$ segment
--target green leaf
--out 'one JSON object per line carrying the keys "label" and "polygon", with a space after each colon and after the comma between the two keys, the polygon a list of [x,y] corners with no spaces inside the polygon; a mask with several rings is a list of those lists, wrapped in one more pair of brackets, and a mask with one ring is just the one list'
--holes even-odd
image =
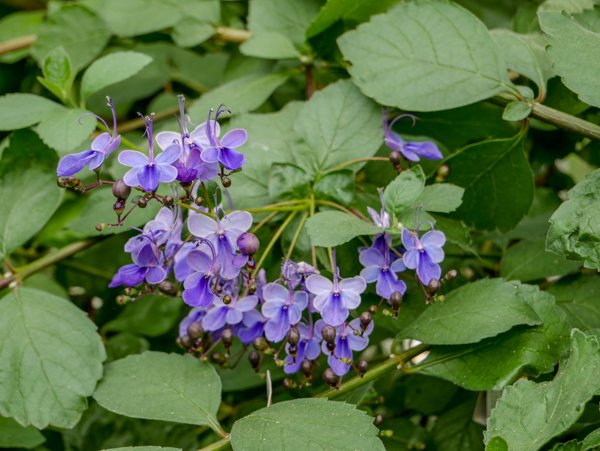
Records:
{"label": "green leaf", "polygon": [[539,12],[539,17],[541,28],[547,36],[550,46],[547,51],[554,64],[554,69],[567,87],[576,93],[582,101],[594,106],[600,106],[600,97],[595,80],[597,74],[600,70],[600,34],[592,31],[579,24],[575,19],[563,13],[554,11]]}
{"label": "green leaf", "polygon": [[133,354],[140,354],[149,350],[150,346],[149,342],[145,338],[126,332],[124,333],[119,333],[106,340],[105,345],[107,356],[107,361],[110,362],[121,359]]}
{"label": "green leaf", "polygon": [[431,344],[449,345],[475,343],[485,338],[492,337],[508,330],[517,325],[537,325],[542,322],[533,309],[524,299],[529,295],[527,287],[515,282],[508,282],[501,279],[484,279],[476,282],[470,283],[448,293],[444,302],[432,304],[412,323],[400,333],[400,338],[413,338]]}
{"label": "green leaf", "polygon": [[271,449],[302,449],[369,450],[385,450],[377,435],[377,428],[372,424],[373,420],[363,412],[358,410],[352,405],[347,403],[308,398],[281,402],[254,412],[235,422],[231,434],[231,445],[236,450],[262,450],[267,446]]}
{"label": "green leaf", "polygon": [[284,36],[295,46],[299,47],[303,45],[305,40],[305,30],[318,13],[319,9],[319,2],[315,0],[290,0],[286,1],[272,0],[253,0],[249,1],[248,28],[254,34],[260,34],[264,32],[271,33],[276,33]]}
{"label": "green leaf", "polygon": [[542,279],[552,276],[560,276],[576,272],[581,266],[580,262],[574,262],[568,260],[562,256],[554,254],[545,250],[545,242],[543,237],[532,240],[524,240],[508,248],[503,257],[501,264],[500,275],[509,280],[519,280],[524,282]]}
{"label": "green leaf", "polygon": [[181,300],[159,295],[148,295],[142,297],[134,302],[128,303],[118,317],[110,321],[103,326],[103,330],[110,331],[129,332],[150,337],[160,336],[170,331],[179,318],[181,309]]}
{"label": "green leaf", "polygon": [[507,121],[520,121],[528,117],[532,110],[532,108],[527,102],[521,101],[511,101],[506,107],[503,113],[502,118]]}
{"label": "green leaf", "polygon": [[76,149],[82,145],[84,141],[90,138],[92,132],[95,130],[97,121],[93,116],[86,115],[82,117],[82,115],[88,113],[85,109],[77,109],[64,108],[43,119],[35,130],[45,144],[59,152],[59,154],[65,154]]}
{"label": "green leaf", "polygon": [[97,402],[106,409],[119,414],[137,418],[151,419],[198,425],[205,425],[215,428],[219,428],[216,416],[221,397],[221,382],[213,367],[192,357],[151,351],[138,355],[133,355],[106,365],[105,374],[94,395]]}
{"label": "green leaf", "polygon": [[474,402],[464,402],[440,415],[434,426],[432,433],[432,437],[436,446],[435,450],[444,451],[468,450],[471,451],[483,451],[483,427],[473,421]]}
{"label": "green leaf", "polygon": [[[3,17],[0,21],[0,42],[8,41],[17,38],[29,35],[36,34],[39,27],[42,22],[45,15],[45,11],[40,10],[38,11],[20,11],[9,14]],[[28,56],[29,48],[17,49],[0,56],[0,62],[10,64],[18,61]]]}
{"label": "green leaf", "polygon": [[141,35],[161,30],[175,25],[184,15],[183,8],[178,0],[129,0],[125,1],[117,0],[88,0],[84,3],[94,10],[104,21],[112,33],[122,37],[129,37]]}
{"label": "green leaf", "polygon": [[102,374],[102,362],[105,358],[104,348],[95,326],[83,312],[68,301],[41,291],[19,287],[0,300],[0,330],[3,335],[0,340],[0,360],[11,363],[0,374],[0,415],[12,417],[25,426],[31,424],[37,428],[44,428],[50,424],[57,427],[70,428],[74,426],[87,406],[87,397],[93,393],[96,383]]}
{"label": "green leaf", "polygon": [[502,438],[497,436],[491,439],[486,446],[485,450],[488,451],[509,451],[507,442]]}
{"label": "green leaf", "polygon": [[37,95],[24,93],[5,94],[0,99],[0,130],[6,131],[24,128],[37,124],[43,119],[62,109],[61,105],[46,98]]}
{"label": "green leaf", "polygon": [[538,11],[564,11],[571,14],[584,12],[586,10],[592,10],[594,6],[598,4],[597,0],[546,0],[538,7]]}
{"label": "green leaf", "polygon": [[132,77],[143,69],[147,65],[152,62],[152,58],[142,53],[127,51],[122,51],[109,54],[95,61],[86,71],[83,76],[81,84],[81,96],[82,100],[86,99],[92,94],[118,82],[125,80]]}
{"label": "green leaf", "polygon": [[25,243],[39,231],[50,218],[60,204],[63,192],[56,186],[55,179],[56,157],[52,151],[46,147],[32,131],[28,130],[15,132],[11,135],[9,147],[4,150],[0,164],[0,212],[0,259],[3,259],[16,249]]}
{"label": "green leaf", "polygon": [[497,228],[504,232],[513,228],[528,211],[533,198],[534,188],[532,172],[523,149],[524,132],[508,139],[498,139],[480,142],[465,147],[444,161],[450,168],[450,174],[446,180],[464,188],[463,202],[454,215],[479,229],[490,229]]}
{"label": "green leaf", "polygon": [[131,447],[125,447],[105,449],[101,451],[182,451],[182,448],[165,447],[155,446],[133,446]]}
{"label": "green leaf", "polygon": [[434,346],[431,351],[420,372],[421,373],[442,378],[469,390],[478,391],[496,389],[501,389],[524,373],[534,376],[552,371],[556,363],[567,349],[568,345],[566,338],[570,329],[566,316],[555,303],[553,297],[533,286],[520,285],[525,295],[521,298],[528,303],[543,322],[539,327],[516,327],[500,335],[483,340],[476,344],[451,346]]}
{"label": "green leaf", "polygon": [[381,232],[381,228],[363,220],[339,211],[326,211],[318,213],[307,220],[306,227],[313,246],[334,247],[344,243],[358,236],[365,235],[374,235]]}
{"label": "green leaf", "polygon": [[103,22],[91,11],[79,5],[72,4],[63,6],[58,12],[51,15],[46,22],[40,26],[37,38],[30,50],[31,54],[41,67],[47,55],[58,46],[62,46],[70,57],[73,72],[77,72],[96,58],[108,42],[110,35]]}
{"label": "green leaf", "polygon": [[446,213],[454,211],[461,205],[464,192],[463,188],[447,183],[439,183],[432,185],[426,186],[421,194],[416,201],[414,205],[420,206],[424,211]]}
{"label": "green leaf", "polygon": [[420,165],[416,165],[410,169],[402,172],[385,188],[384,195],[384,200],[385,208],[389,213],[399,214],[409,209],[417,203],[425,191],[425,176]]}
{"label": "green leaf", "polygon": [[536,450],[552,438],[560,434],[571,426],[581,414],[584,406],[600,387],[598,378],[589,376],[600,374],[600,350],[597,339],[574,328],[571,334],[571,352],[569,358],[561,365],[555,378],[551,381],[537,384],[531,381],[522,380],[511,386],[506,388],[488,420],[488,427],[484,435],[486,442],[497,436],[504,438],[510,449],[521,450]]}
{"label": "green leaf", "polygon": [[550,225],[546,239],[546,250],[564,255],[569,259],[582,260],[586,268],[600,269],[600,170],[595,170],[568,192],[568,200],[561,205],[551,217],[549,221]]}
{"label": "green leaf", "polygon": [[[341,80],[329,85],[324,89],[314,94],[310,101],[306,103],[295,124],[295,130],[299,136],[303,138],[310,148],[303,156],[307,164],[317,171],[322,172],[353,159],[371,156],[375,154],[383,142],[383,134],[381,126],[381,114],[378,107],[366,97],[349,80]],[[356,171],[364,164],[354,166]]]}
{"label": "green leaf", "polygon": [[355,189],[355,175],[353,171],[347,169],[327,174],[319,179],[314,186],[314,192],[317,199],[330,199],[347,205],[351,203],[354,197]]}
{"label": "green leaf", "polygon": [[552,67],[552,63],[545,50],[547,44],[543,36],[538,33],[524,34],[517,33],[506,29],[497,29],[491,31],[492,37],[501,51],[504,59],[507,63],[507,67],[528,78],[536,84],[540,93],[543,98],[547,90],[547,81],[555,75]]}
{"label": "green leaf", "polygon": [[271,59],[278,59],[299,58],[300,54],[291,41],[286,36],[276,32],[262,31],[253,34],[249,40],[243,43],[240,47],[240,52],[248,56]]}
{"label": "green leaf", "polygon": [[42,68],[43,78],[38,77],[38,81],[60,99],[64,104],[68,101],[72,87],[73,81],[75,74],[73,71],[70,58],[63,47],[59,46],[49,52],[44,60]]}
{"label": "green leaf", "polygon": [[596,449],[600,446],[600,429],[596,429],[596,430],[587,435],[584,439],[582,443],[582,451],[586,451]]}
{"label": "green leaf", "polygon": [[290,75],[289,73],[276,72],[268,74],[253,73],[220,85],[220,86],[206,93],[197,101],[191,104],[188,110],[189,117],[198,118],[202,121],[207,117],[210,108],[216,108],[221,104],[226,104],[233,114],[239,114],[255,110],[263,104],[279,86],[286,82]]}
{"label": "green leaf", "polygon": [[349,70],[354,81],[366,95],[372,97],[380,103],[411,111],[431,111],[455,108],[480,101],[508,89],[510,85],[505,64],[497,47],[485,26],[469,11],[451,2],[422,0],[415,2],[403,3],[386,14],[373,17],[368,24],[364,24],[340,37],[338,43],[343,55],[352,65]]}
{"label": "green leaf", "polygon": [[22,426],[13,419],[9,418],[0,417],[0,448],[25,448],[30,449],[42,444],[45,440],[44,436],[36,429],[30,426],[26,427]]}
{"label": "green leaf", "polygon": [[600,297],[600,281],[597,275],[582,275],[576,278],[564,278],[547,290],[556,297],[557,305],[567,314],[569,321],[572,326],[585,331],[596,329],[600,329],[600,304],[598,300]]}
{"label": "green leaf", "polygon": [[195,18],[186,17],[176,25],[171,33],[173,41],[180,47],[194,47],[206,41],[215,34],[215,27],[211,24]]}
{"label": "green leaf", "polygon": [[273,201],[278,200],[303,199],[307,197],[310,189],[309,185],[312,179],[302,168],[290,163],[274,163],[271,167],[269,175],[269,183],[268,188],[270,197]]}

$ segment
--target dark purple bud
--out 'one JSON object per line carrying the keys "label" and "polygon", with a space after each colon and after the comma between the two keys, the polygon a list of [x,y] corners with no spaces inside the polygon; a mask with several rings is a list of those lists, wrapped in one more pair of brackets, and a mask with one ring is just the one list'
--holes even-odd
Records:
{"label": "dark purple bud", "polygon": [[148,204],[148,199],[144,197],[142,197],[137,201],[137,205],[141,208],[146,208]]}
{"label": "dark purple bud", "polygon": [[118,215],[121,215],[125,207],[125,201],[122,199],[117,199],[113,206],[113,208],[114,212]]}
{"label": "dark purple bud", "polygon": [[323,373],[322,377],[325,382],[331,386],[335,386],[337,383],[338,379],[337,377],[331,368],[327,368]]}
{"label": "dark purple bud", "polygon": [[121,179],[117,179],[112,186],[112,191],[114,196],[119,199],[126,200],[130,194],[131,192],[131,187],[125,184],[123,180]]}
{"label": "dark purple bud", "polygon": [[230,187],[232,182],[230,178],[226,176],[222,176],[221,179],[223,186],[226,188]]}
{"label": "dark purple bud", "polygon": [[173,296],[177,295],[178,293],[178,289],[176,285],[171,282],[167,280],[161,282],[158,287],[161,292],[166,295]]}
{"label": "dark purple bud", "polygon": [[249,354],[248,358],[251,365],[253,369],[258,370],[258,369],[260,365],[260,354],[255,350],[254,350]]}
{"label": "dark purple bud", "polygon": [[368,363],[367,361],[363,359],[364,360],[359,360],[356,365],[356,369],[359,375],[361,376],[365,374],[367,372],[368,368]]}
{"label": "dark purple bud", "polygon": [[363,331],[368,327],[372,320],[372,315],[367,310],[366,312],[362,312],[360,316],[360,320],[361,328]]}
{"label": "dark purple bud", "polygon": [[225,355],[224,357],[223,354],[217,351],[216,351],[211,354],[210,359],[213,363],[221,365],[222,364],[226,361]]}
{"label": "dark purple bud", "polygon": [[287,340],[290,345],[295,347],[298,343],[300,339],[300,334],[297,327],[293,326],[294,327],[291,327],[287,335]]}
{"label": "dark purple bud", "polygon": [[401,162],[402,155],[397,151],[391,151],[389,155],[389,159],[391,163],[395,166],[398,166]]}
{"label": "dark purple bud", "polygon": [[295,357],[297,354],[298,349],[296,345],[291,345],[288,347],[288,351],[291,356]]}
{"label": "dark purple bud", "polygon": [[194,340],[196,340],[202,337],[204,331],[200,322],[195,321],[190,324],[187,329],[187,333],[190,338]]}
{"label": "dark purple bud", "polygon": [[390,298],[390,303],[391,307],[395,310],[398,310],[402,302],[403,298],[401,293],[397,291],[396,291],[394,292],[393,292]]}
{"label": "dark purple bud", "polygon": [[441,286],[441,284],[439,280],[437,279],[432,279],[427,286],[428,291],[432,294],[436,294],[439,290]]}
{"label": "dark purple bud", "polygon": [[260,245],[259,239],[253,234],[248,232],[244,232],[237,240],[237,245],[239,249],[241,254],[249,256],[255,255],[258,250]]}
{"label": "dark purple bud", "polygon": [[325,342],[329,344],[334,344],[334,343],[336,336],[336,331],[334,327],[329,325],[327,325],[322,328],[321,334]]}

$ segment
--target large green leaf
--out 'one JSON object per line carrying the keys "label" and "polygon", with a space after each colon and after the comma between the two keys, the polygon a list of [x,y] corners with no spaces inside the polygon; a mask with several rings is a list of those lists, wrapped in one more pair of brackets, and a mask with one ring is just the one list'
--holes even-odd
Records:
{"label": "large green leaf", "polygon": [[25,128],[36,124],[45,118],[52,116],[53,114],[62,109],[61,105],[46,98],[37,95],[24,93],[6,94],[0,98],[0,130],[5,131]]}
{"label": "large green leaf", "polygon": [[374,235],[381,232],[381,228],[363,220],[340,211],[325,211],[320,212],[308,219],[306,226],[312,244],[316,246],[329,247],[334,247],[344,243],[358,236],[365,235]]}
{"label": "large green leaf", "polygon": [[[321,172],[353,159],[374,155],[383,142],[383,132],[381,126],[381,114],[376,105],[362,94],[349,80],[339,81],[316,93],[305,105],[299,116],[295,125],[295,129],[299,136],[303,138],[311,150],[302,155],[305,162],[302,166],[310,165],[316,171]],[[359,169],[360,165],[355,165],[354,168]]]}
{"label": "large green leaf", "polygon": [[460,404],[440,415],[436,422],[432,431],[432,438],[438,451],[456,451],[460,450],[479,451],[483,451],[484,447],[483,442],[483,427],[473,421],[474,402],[470,400]]}
{"label": "large green leaf", "polygon": [[377,429],[373,424],[372,419],[363,412],[356,409],[353,405],[342,402],[328,401],[324,399],[296,399],[275,404],[252,413],[235,422],[231,434],[231,442],[234,450],[256,450],[271,449],[284,450],[289,449],[366,450],[381,450],[385,449],[377,436]]}
{"label": "large green leaf", "polygon": [[536,376],[553,370],[555,364],[568,348],[567,337],[570,329],[566,316],[556,305],[551,295],[541,291],[536,287],[520,285],[527,294],[522,299],[528,303],[543,322],[540,326],[532,327],[516,327],[507,332],[470,345],[434,346],[431,351],[420,372],[445,379],[469,390],[479,391],[494,389],[501,389],[513,381],[523,373]]}
{"label": "large green leaf", "polygon": [[349,70],[356,84],[369,96],[383,104],[414,111],[433,111],[453,108],[474,103],[508,89],[510,85],[505,64],[495,44],[484,25],[470,12],[451,2],[422,0],[404,3],[385,14],[373,17],[370,22],[342,36],[338,42],[344,56],[352,65]]}
{"label": "large green leaf", "polygon": [[456,210],[461,205],[464,192],[463,188],[447,183],[440,183],[432,185],[426,186],[421,194],[415,202],[415,206],[419,207],[426,211],[433,212],[448,213]]}
{"label": "large green leaf", "polygon": [[218,428],[216,417],[221,398],[221,382],[213,367],[192,357],[150,351],[139,355],[133,355],[107,365],[105,375],[94,394],[96,400],[102,407],[119,414],[137,418],[151,419],[198,425],[207,425],[213,428]]}
{"label": "large green leaf", "polygon": [[134,446],[130,447],[125,447],[105,449],[100,451],[182,451],[181,448],[166,447],[154,446]]}
{"label": "large green leaf", "polygon": [[81,97],[84,101],[92,94],[118,82],[125,80],[133,76],[139,72],[152,61],[152,58],[142,53],[129,51],[111,53],[97,60],[87,69],[83,76],[81,84]]}
{"label": "large green leaf", "polygon": [[547,290],[556,297],[557,304],[567,315],[571,325],[585,331],[595,329],[600,329],[600,294],[600,278],[596,275],[583,275],[576,278],[566,278],[561,280],[556,284],[551,287]]}
{"label": "large green leaf", "polygon": [[12,417],[24,425],[31,424],[38,428],[43,428],[51,424],[58,427],[71,428],[78,422],[82,413],[87,407],[87,397],[93,393],[96,383],[102,374],[102,362],[105,358],[105,353],[100,337],[96,332],[96,328],[85,313],[66,300],[35,289],[17,288],[0,300],[0,360],[6,363],[0,375],[0,414]]}
{"label": "large green leaf", "polygon": [[47,21],[40,26],[37,38],[31,49],[31,54],[41,67],[48,53],[58,46],[63,46],[70,58],[74,70],[77,71],[93,61],[107,43],[110,37],[110,33],[102,21],[93,12],[79,5],[71,4],[62,7],[49,17]]}
{"label": "large green leaf", "polygon": [[600,170],[595,170],[568,192],[568,200],[562,204],[550,218],[550,226],[546,240],[546,250],[564,255],[570,259],[583,260],[584,266],[588,268],[600,269]]}
{"label": "large green leaf", "polygon": [[536,239],[530,240],[524,240],[508,248],[503,257],[501,264],[500,276],[510,280],[519,280],[524,282],[542,279],[547,277],[564,275],[575,272],[582,266],[579,262],[569,261],[563,256],[552,253],[545,250],[545,242],[543,236]]}
{"label": "large green leaf", "polygon": [[13,419],[9,418],[0,417],[0,448],[34,448],[44,442],[45,440],[44,436],[36,429],[30,426],[26,427],[22,426]]}
{"label": "large green leaf", "polygon": [[552,381],[537,384],[532,381],[521,380],[514,385],[506,388],[492,412],[485,435],[486,442],[497,436],[503,437],[511,450],[538,450],[548,441],[569,428],[582,413],[584,404],[600,389],[600,380],[592,375],[600,375],[600,349],[596,337],[586,335],[575,328],[571,334],[571,352],[569,358],[561,365],[557,374]]}
{"label": "large green leaf", "polygon": [[14,132],[11,136],[9,147],[4,150],[0,165],[0,212],[0,258],[3,258],[26,242],[41,229],[59,206],[62,196],[62,191],[56,186],[55,179],[56,156],[52,150],[46,147],[32,131],[28,130]]}
{"label": "large green leaf", "polygon": [[94,117],[88,115],[80,117],[88,111],[79,109],[62,108],[61,110],[57,111],[43,119],[35,130],[46,145],[58,151],[59,154],[65,154],[78,148],[85,140],[90,138],[91,133],[95,130],[97,121]]}
{"label": "large green leaf", "polygon": [[567,14],[556,11],[545,11],[539,13],[540,24],[542,29],[548,38],[550,45],[547,51],[554,64],[554,69],[568,88],[577,93],[581,100],[593,106],[600,106],[600,94],[597,89],[596,76],[600,70],[600,34],[587,29]]}
{"label": "large green leaf", "polygon": [[481,229],[490,229],[497,228],[504,232],[513,228],[528,211],[533,198],[534,188],[532,172],[523,149],[523,132],[512,138],[490,140],[466,146],[444,162],[450,167],[450,173],[446,181],[465,188],[462,204],[454,214],[467,223]]}
{"label": "large green leaf", "polygon": [[400,214],[415,205],[424,193],[425,187],[425,176],[420,165],[417,165],[412,168],[402,172],[385,188],[384,195],[384,202],[386,210],[391,213]]}
{"label": "large green leaf", "polygon": [[401,338],[413,338],[431,344],[449,345],[475,343],[485,338],[492,337],[508,330],[517,325],[537,325],[542,322],[533,308],[525,300],[531,293],[527,286],[522,285],[517,282],[508,282],[502,279],[484,279],[463,286],[447,294],[444,302],[431,305],[413,322],[399,334]]}

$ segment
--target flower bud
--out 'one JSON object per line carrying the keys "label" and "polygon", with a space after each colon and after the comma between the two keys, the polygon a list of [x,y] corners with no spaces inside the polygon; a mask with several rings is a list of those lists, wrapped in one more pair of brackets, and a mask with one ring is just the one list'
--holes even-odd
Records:
{"label": "flower bud", "polygon": [[293,326],[294,327],[291,327],[287,335],[287,339],[288,343],[292,346],[296,346],[300,340],[300,334],[297,327]]}
{"label": "flower bud", "polygon": [[382,424],[384,420],[384,416],[380,414],[377,414],[374,421],[375,426],[378,426]]}
{"label": "flower bud", "polygon": [[361,376],[365,374],[367,372],[368,368],[368,363],[366,360],[362,359],[363,360],[359,360],[356,365],[356,369],[359,375]]}
{"label": "flower bud", "polygon": [[248,358],[251,365],[253,369],[258,370],[258,369],[260,365],[260,354],[255,350],[254,350],[249,354]]}
{"label": "flower bud", "polygon": [[137,205],[141,208],[146,208],[148,204],[148,199],[144,198],[146,197],[142,197],[137,201]]}
{"label": "flower bud", "polygon": [[293,379],[287,378],[286,377],[283,381],[283,386],[287,389],[293,389],[297,387],[297,383]]}
{"label": "flower bud", "polygon": [[331,368],[327,368],[323,373],[322,377],[325,382],[330,385],[333,386],[337,384],[338,379],[337,377]]}
{"label": "flower bud", "polygon": [[194,340],[196,340],[202,337],[204,331],[203,330],[201,323],[197,322],[193,322],[188,326],[187,331],[187,333],[190,338]]}
{"label": "flower bud", "polygon": [[395,166],[398,166],[401,162],[402,156],[399,151],[395,151],[395,150],[390,152],[389,157],[390,162]]}
{"label": "flower bud", "polygon": [[336,332],[335,328],[329,325],[327,325],[322,328],[321,334],[324,340],[325,341],[329,344],[333,344],[335,340],[336,336]]}
{"label": "flower bud", "polygon": [[402,302],[403,298],[401,293],[397,291],[396,291],[394,292],[393,292],[390,298],[390,303],[391,307],[395,310],[398,310]]}
{"label": "flower bud", "polygon": [[177,339],[177,344],[182,347],[186,349],[187,349],[191,348],[193,344],[192,341],[189,336],[186,335]]}
{"label": "flower bud", "polygon": [[257,286],[255,282],[253,281],[252,280],[248,286],[248,293],[252,295],[253,294],[255,294],[257,290]]}
{"label": "flower bud", "polygon": [[98,223],[97,225],[96,223],[95,229],[99,232],[101,232],[107,228],[107,224],[103,223]]}
{"label": "flower bud", "polygon": [[124,295],[118,295],[116,298],[116,300],[117,304],[122,305],[124,305],[132,299],[128,296]]}
{"label": "flower bud", "polygon": [[313,369],[313,363],[309,360],[304,360],[301,364],[301,370],[303,374],[307,377],[311,376]]}
{"label": "flower bud", "polygon": [[436,173],[436,174],[439,178],[444,179],[450,174],[450,167],[446,164],[442,164],[438,169]]}
{"label": "flower bud", "polygon": [[432,294],[436,294],[439,290],[441,286],[441,284],[439,280],[437,279],[432,279],[429,283],[427,287],[428,291]]}
{"label": "flower bud", "polygon": [[451,280],[456,278],[457,276],[458,275],[456,270],[454,269],[450,269],[446,274],[444,278],[447,280]]}
{"label": "flower bud", "polygon": [[376,315],[378,310],[376,305],[372,305],[370,306],[369,307],[369,313],[370,311],[371,315]]}
{"label": "flower bud", "polygon": [[268,345],[264,337],[257,337],[253,342],[253,346],[256,350],[261,351],[266,350],[268,347]]}
{"label": "flower bud", "polygon": [[113,206],[113,208],[114,212],[118,215],[121,215],[125,207],[125,201],[122,199],[117,199]]}
{"label": "flower bud", "polygon": [[197,196],[194,200],[195,205],[200,206],[204,205],[203,204],[203,199],[199,196]]}
{"label": "flower bud", "polygon": [[222,300],[225,305],[227,305],[231,304],[232,300],[231,296],[227,295],[226,295],[224,296],[223,296]]}
{"label": "flower bud", "polygon": [[222,176],[221,179],[221,181],[223,185],[223,187],[227,188],[231,186],[231,182],[232,183],[230,178],[226,176]]}
{"label": "flower bud", "polygon": [[233,340],[234,336],[233,332],[231,328],[227,328],[225,329],[224,329],[221,335],[221,337],[225,346],[227,347],[231,345]]}
{"label": "flower bud", "polygon": [[177,295],[178,291],[177,286],[171,282],[167,280],[166,280],[162,282],[161,282],[158,287],[160,291],[164,294],[171,296],[173,296]]}
{"label": "flower bud", "polygon": [[241,254],[249,256],[254,255],[258,251],[260,244],[259,239],[253,234],[248,232],[244,232],[237,240],[237,245],[239,249]]}
{"label": "flower bud", "polygon": [[370,312],[364,311],[366,312],[362,312],[359,318],[360,318],[361,329],[364,331],[368,327],[372,320],[372,317]]}
{"label": "flower bud", "polygon": [[125,184],[123,180],[121,179],[117,179],[112,186],[112,190],[113,194],[117,199],[126,200],[129,196],[131,192],[131,187]]}
{"label": "flower bud", "polygon": [[163,205],[168,207],[173,205],[174,201],[174,200],[172,196],[165,196],[163,199]]}
{"label": "flower bud", "polygon": [[210,359],[213,363],[218,364],[223,364],[226,360],[224,356],[220,352],[216,351],[211,354]]}
{"label": "flower bud", "polygon": [[295,357],[297,354],[297,345],[291,345],[288,347],[288,351],[291,356]]}
{"label": "flower bud", "polygon": [[67,178],[63,177],[58,177],[57,179],[57,183],[58,187],[62,188],[66,188],[67,186]]}

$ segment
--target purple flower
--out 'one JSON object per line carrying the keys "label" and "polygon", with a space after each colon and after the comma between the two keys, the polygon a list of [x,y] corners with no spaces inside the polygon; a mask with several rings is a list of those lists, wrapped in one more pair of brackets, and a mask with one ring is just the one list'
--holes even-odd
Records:
{"label": "purple flower", "polygon": [[189,230],[194,236],[209,240],[215,248],[216,254],[216,260],[219,266],[218,272],[220,276],[226,279],[231,279],[237,276],[241,268],[247,262],[247,256],[243,256],[235,253],[237,246],[237,240],[241,234],[247,231],[252,224],[252,217],[250,213],[241,211],[235,211],[219,219],[217,211],[217,218],[213,219],[208,216],[200,214],[192,214],[188,219],[188,226]]}
{"label": "purple flower", "polygon": [[250,344],[257,338],[261,337],[264,332],[264,326],[266,319],[261,313],[253,309],[243,313],[243,318],[241,324],[236,332],[237,336],[239,337],[243,344]]}
{"label": "purple flower", "polygon": [[366,283],[364,278],[357,276],[352,278],[342,279],[339,278],[339,269],[336,268],[333,282],[320,275],[312,275],[307,278],[306,283],[306,288],[316,296],[313,302],[314,307],[319,312],[326,323],[333,326],[339,326],[345,321],[349,314],[349,309],[353,309],[359,306],[361,300],[360,295],[366,288]]}
{"label": "purple flower", "polygon": [[226,325],[224,324],[235,325],[243,321],[243,314],[255,308],[258,302],[258,296],[251,295],[238,300],[232,298],[229,304],[225,304],[222,298],[215,298],[212,309],[208,310],[202,321],[203,329],[207,331],[215,331],[220,329]]}
{"label": "purple flower", "polygon": [[404,282],[398,278],[396,272],[404,271],[406,268],[401,258],[393,260],[390,265],[390,252],[386,250],[384,255],[376,247],[371,247],[360,252],[359,257],[360,263],[365,267],[360,274],[368,283],[376,282],[376,293],[380,296],[389,300],[393,292],[399,292],[403,295],[406,290],[406,286]]}
{"label": "purple flower", "polygon": [[[360,326],[360,319],[356,318],[348,324],[344,323],[336,328],[335,348],[331,352],[323,341],[322,348],[323,353],[328,356],[328,363],[330,367],[337,376],[343,376],[349,371],[353,357],[353,351],[363,351],[368,345],[368,338],[374,327],[374,323],[372,320],[363,332]],[[319,333],[323,326],[319,323]]]}
{"label": "purple flower", "polygon": [[296,263],[291,260],[287,260],[283,263],[281,272],[283,277],[287,282],[290,289],[296,289],[299,285],[303,287],[307,277],[313,274],[319,274],[319,271],[315,268],[304,261]]}
{"label": "purple flower", "polygon": [[166,207],[162,207],[157,214],[155,218],[147,222],[143,230],[145,235],[151,236],[158,246],[164,245],[171,240],[180,241],[181,237],[182,220],[180,216],[174,213],[172,209]]}
{"label": "purple flower", "polygon": [[276,283],[269,283],[263,288],[262,293],[264,301],[262,308],[262,313],[268,320],[265,326],[265,335],[267,339],[273,342],[279,342],[285,337],[289,330],[291,325],[295,325],[300,321],[303,310],[308,306],[308,294],[303,291],[292,291]]}
{"label": "purple flower", "polygon": [[441,275],[441,269],[439,264],[444,258],[444,252],[442,248],[446,240],[445,236],[442,232],[433,230],[426,233],[419,239],[417,233],[409,231],[406,228],[402,230],[402,241],[406,251],[403,255],[403,261],[407,268],[416,269],[417,275],[420,281],[427,286],[432,279],[439,279]]}
{"label": "purple flower", "polygon": [[185,303],[193,307],[210,308],[217,296],[211,291],[211,285],[214,275],[213,271],[214,263],[214,251],[211,244],[211,250],[213,254],[213,258],[199,250],[195,250],[188,253],[186,259],[188,265],[194,272],[185,278],[182,296]]}
{"label": "purple flower", "polygon": [[133,187],[141,186],[146,191],[155,191],[158,187],[159,183],[169,183],[174,181],[177,176],[177,170],[171,164],[178,159],[181,152],[181,147],[177,144],[173,144],[158,156],[154,157],[152,132],[153,116],[145,117],[146,129],[149,145],[149,155],[147,156],[140,152],[132,150],[125,150],[119,154],[118,161],[122,164],[132,168],[124,175],[123,180],[126,185]]}
{"label": "purple flower", "polygon": [[184,183],[189,183],[198,179],[202,181],[206,181],[214,179],[218,173],[218,163],[208,163],[201,158],[202,149],[210,145],[206,132],[208,127],[204,124],[199,125],[195,130],[189,133],[187,128],[188,118],[185,112],[184,104],[186,99],[180,94],[179,98],[180,116],[179,120],[180,126],[180,132],[163,131],[157,134],[156,139],[157,143],[162,150],[165,150],[174,144],[181,146],[181,153],[178,159],[172,164],[177,170],[177,180]]}
{"label": "purple flower", "polygon": [[110,134],[110,128],[104,120],[99,116],[89,113],[85,114],[94,116],[101,121],[109,132],[102,133],[95,138],[92,143],[90,149],[79,153],[66,155],[62,157],[58,164],[57,171],[57,176],[72,176],[88,165],[90,170],[95,170],[99,168],[110,154],[119,147],[121,139],[120,135],[117,135],[116,115],[113,100],[107,96],[108,105],[112,112],[113,120],[113,127],[112,134]]}
{"label": "purple flower", "polygon": [[[247,132],[243,129],[235,129],[228,132],[219,140],[220,129],[216,126],[219,115],[227,110],[221,105],[216,112],[214,121],[211,121],[211,111],[208,119],[205,123],[206,132],[209,142],[209,146],[203,150],[201,155],[202,159],[208,163],[221,163],[225,169],[233,171],[241,168],[245,162],[245,157],[242,153],[232,150],[243,145],[247,139]],[[211,131],[210,123],[214,124]]]}
{"label": "purple flower", "polygon": [[284,360],[284,372],[287,374],[291,374],[295,373],[299,370],[301,365],[304,360],[315,360],[320,354],[321,350],[319,345],[320,337],[314,332],[313,328],[302,323],[301,322],[298,326],[301,338],[297,346],[297,349],[295,355],[290,354],[290,346],[287,342],[285,349],[287,354]]}
{"label": "purple flower", "polygon": [[132,287],[138,285],[144,281],[150,284],[157,284],[161,282],[166,278],[167,274],[163,267],[163,262],[164,258],[161,253],[159,248],[150,235],[141,234],[128,240],[125,246],[125,251],[131,253],[132,259],[134,263],[121,267],[108,286],[112,288],[122,285]]}
{"label": "purple flower", "polygon": [[383,110],[383,123],[385,142],[387,146],[393,150],[400,152],[406,159],[415,162],[420,161],[420,157],[427,159],[434,160],[442,159],[443,157],[436,144],[430,141],[424,142],[414,142],[406,141],[396,133],[391,130],[393,126],[400,118],[409,117],[413,119],[413,126],[416,118],[412,115],[408,114],[401,114],[388,123],[388,110]]}

